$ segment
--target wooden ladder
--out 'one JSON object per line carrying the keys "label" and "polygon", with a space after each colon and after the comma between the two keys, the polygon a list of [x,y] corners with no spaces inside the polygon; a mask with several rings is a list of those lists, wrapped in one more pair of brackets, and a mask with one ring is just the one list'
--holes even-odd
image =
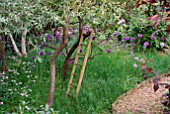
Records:
{"label": "wooden ladder", "polygon": [[[93,31],[91,31],[90,36],[88,40],[88,44],[87,45],[82,43],[83,41],[85,31],[83,29],[81,36],[78,47],[76,55],[74,62],[74,63],[71,74],[67,89],[66,94],[67,97],[70,93],[69,94],[71,87],[71,86],[75,86],[77,87],[76,90],[76,95],[77,97],[80,90],[81,85],[83,78],[86,65],[88,58],[88,57],[90,50],[91,42],[92,44]],[[83,46],[87,46],[85,55],[84,56],[81,52],[80,54],[80,51],[82,47]],[[78,84],[73,83],[73,77],[75,76],[79,76]],[[76,66],[80,66],[81,68],[80,74],[76,74],[75,72],[76,70]],[[78,63],[79,56],[84,57],[83,63],[82,64]]]}

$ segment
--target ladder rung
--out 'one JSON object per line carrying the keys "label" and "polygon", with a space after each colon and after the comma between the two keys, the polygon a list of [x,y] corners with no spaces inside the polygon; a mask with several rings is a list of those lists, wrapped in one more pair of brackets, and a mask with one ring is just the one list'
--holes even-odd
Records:
{"label": "ladder rung", "polygon": [[82,46],[87,46],[87,44],[79,44]]}
{"label": "ladder rung", "polygon": [[67,93],[66,96],[74,96],[70,93]]}
{"label": "ladder rung", "polygon": [[81,74],[75,74],[75,73],[72,75],[79,76]]}
{"label": "ladder rung", "polygon": [[81,66],[83,65],[79,63],[75,63],[77,64],[76,65]]}
{"label": "ladder rung", "polygon": [[78,85],[74,83],[73,83],[70,84],[76,86]]}
{"label": "ladder rung", "polygon": [[81,53],[78,53],[79,56],[84,57],[85,55]]}

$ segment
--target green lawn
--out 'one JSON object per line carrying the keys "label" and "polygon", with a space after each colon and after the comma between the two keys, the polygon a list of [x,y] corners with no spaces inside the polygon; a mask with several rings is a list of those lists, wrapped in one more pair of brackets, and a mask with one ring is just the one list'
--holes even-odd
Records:
{"label": "green lawn", "polygon": [[[73,96],[65,97],[65,94],[70,75],[68,76],[66,81],[62,83],[62,77],[61,77],[63,65],[63,61],[64,57],[62,55],[56,62],[57,68],[58,70],[56,78],[56,84],[55,95],[53,105],[53,110],[58,110],[60,114],[65,114],[66,112],[70,114],[88,114],[111,113],[111,104],[121,95],[130,89],[132,89],[135,85],[139,83],[143,80],[141,76],[140,67],[134,68],[133,64],[138,62],[133,59],[135,58],[130,56],[129,52],[122,51],[112,52],[114,53],[106,54],[106,53],[96,57],[88,62],[79,95],[78,97],[75,97],[75,93],[73,92]],[[11,60],[6,61],[10,64],[7,64],[8,68],[15,69],[17,70],[19,74],[9,73],[8,76],[9,77],[4,85],[0,86],[0,101],[3,101],[4,105],[0,106],[0,110],[3,111],[4,110],[12,112],[19,112],[19,103],[21,106],[21,101],[25,101],[27,106],[31,109],[41,109],[39,105],[44,105],[47,99],[48,92],[49,86],[49,75],[50,77],[49,69],[49,60],[50,56],[42,56],[42,63],[37,62],[33,68],[32,63],[30,57],[21,59],[26,63],[20,62],[14,62]],[[155,62],[149,64],[154,70],[160,73],[164,73],[168,71],[170,60],[169,55],[161,55],[158,53],[147,53],[145,54],[138,53],[134,54],[140,58],[144,58],[145,55],[147,59],[151,59]],[[25,114],[33,113],[33,110],[27,111],[30,110],[25,108]],[[19,94],[24,92],[22,91],[27,91],[28,96]],[[71,66],[68,74],[70,74],[71,70]],[[19,85],[19,82],[23,82],[23,83]],[[17,80],[15,81],[11,80]]]}

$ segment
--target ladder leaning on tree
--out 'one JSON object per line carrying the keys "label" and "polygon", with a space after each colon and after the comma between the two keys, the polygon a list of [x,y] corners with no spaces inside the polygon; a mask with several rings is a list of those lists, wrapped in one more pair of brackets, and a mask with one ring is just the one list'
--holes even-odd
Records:
{"label": "ladder leaning on tree", "polygon": [[[67,89],[66,94],[67,97],[70,93],[70,88],[71,90],[72,86],[76,86],[77,87],[76,90],[76,95],[77,97],[80,90],[81,85],[83,78],[86,65],[88,58],[88,57],[90,50],[91,42],[92,44],[93,31],[91,30],[89,39],[88,40],[88,44],[84,44],[82,43],[83,41],[84,36],[85,32],[85,30],[83,30],[81,36],[77,51],[76,56],[74,62],[74,63],[71,74]],[[83,46],[87,46],[85,55],[84,56],[81,52],[80,54],[80,51]],[[74,76],[79,76],[78,84],[73,83],[73,80]],[[77,65],[78,66],[79,66],[81,67],[80,74],[77,74],[75,73]],[[78,63],[79,56],[84,57],[83,63],[82,64]]]}

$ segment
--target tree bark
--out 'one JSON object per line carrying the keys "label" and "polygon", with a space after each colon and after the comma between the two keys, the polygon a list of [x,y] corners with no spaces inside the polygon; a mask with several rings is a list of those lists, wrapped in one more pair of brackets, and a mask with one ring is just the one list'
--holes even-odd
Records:
{"label": "tree bark", "polygon": [[63,38],[62,43],[58,49],[57,47],[57,49],[54,53],[51,59],[50,60],[50,88],[48,98],[46,104],[48,104],[50,108],[52,105],[53,99],[54,97],[55,83],[56,70],[54,69],[56,69],[55,66],[55,61],[58,56],[67,45],[67,40],[66,40],[68,36],[68,27],[67,26],[63,26]]}
{"label": "tree bark", "polygon": [[15,42],[11,33],[9,33],[9,36],[10,38],[15,51],[16,52],[18,56],[22,57],[22,55],[18,49]]}
{"label": "tree bark", "polygon": [[68,53],[66,58],[65,59],[64,64],[63,77],[62,75],[63,82],[65,80],[67,75],[70,63],[70,59],[72,55],[76,49],[78,47],[81,35],[83,28],[83,18],[78,17],[79,21],[79,39],[77,41],[72,47]]}
{"label": "tree bark", "polygon": [[26,47],[26,39],[27,29],[24,29],[22,33],[22,38],[21,42],[22,54],[23,56],[27,56]]}
{"label": "tree bark", "polygon": [[5,36],[3,32],[2,37],[2,43],[1,41],[2,44],[1,46],[2,48],[1,52],[2,51],[1,57],[2,55],[2,72],[6,72],[7,70],[5,63]]}

